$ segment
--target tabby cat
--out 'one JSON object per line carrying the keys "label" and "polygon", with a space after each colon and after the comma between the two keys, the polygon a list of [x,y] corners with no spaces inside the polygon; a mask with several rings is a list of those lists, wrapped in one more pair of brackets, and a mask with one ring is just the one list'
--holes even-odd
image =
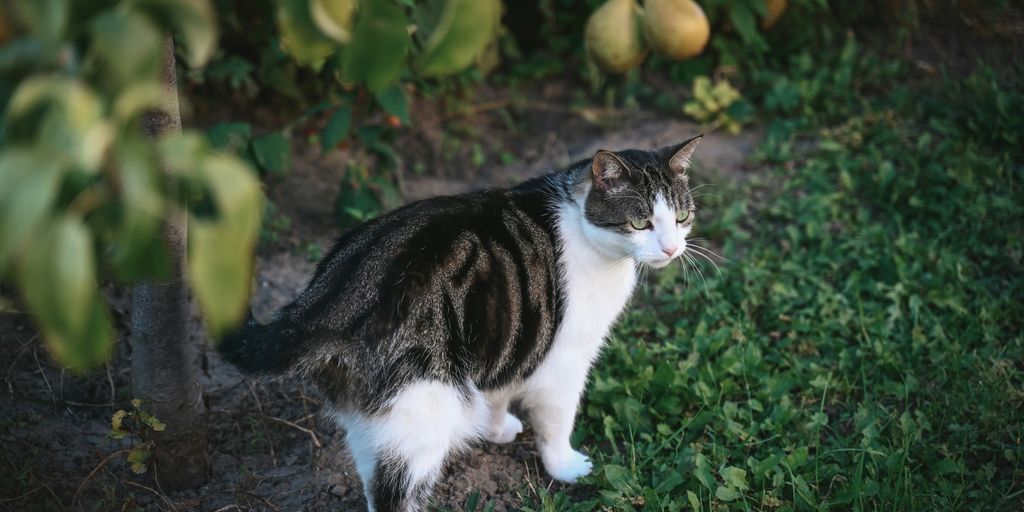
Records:
{"label": "tabby cat", "polygon": [[661,268],[685,252],[695,213],[686,171],[699,136],[678,145],[653,151],[598,151],[593,158],[511,188],[423,200],[378,217],[342,235],[330,253],[319,264],[306,290],[264,326],[252,320],[240,331],[219,344],[225,358],[246,372],[257,374],[291,373],[310,383],[323,395],[325,413],[344,429],[371,511],[410,511],[422,508],[448,456],[481,438],[508,444],[523,430],[522,422],[508,411],[514,401],[529,417],[545,469],[553,478],[570,483],[591,471],[591,461],[570,445],[570,436],[589,370],[613,324],[634,291],[638,265]]}

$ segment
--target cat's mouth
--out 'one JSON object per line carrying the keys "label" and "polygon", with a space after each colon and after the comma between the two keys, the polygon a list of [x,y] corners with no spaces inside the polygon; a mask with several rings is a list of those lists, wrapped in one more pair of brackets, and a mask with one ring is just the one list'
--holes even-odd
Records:
{"label": "cat's mouth", "polygon": [[652,268],[659,269],[663,268],[669,265],[676,257],[665,257],[660,259],[647,259],[640,261],[644,265]]}

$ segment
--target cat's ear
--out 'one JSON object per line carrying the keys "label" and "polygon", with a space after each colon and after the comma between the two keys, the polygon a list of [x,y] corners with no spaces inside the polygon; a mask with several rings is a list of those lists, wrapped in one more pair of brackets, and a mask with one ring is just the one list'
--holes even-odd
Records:
{"label": "cat's ear", "polygon": [[618,179],[625,175],[627,169],[625,164],[615,153],[605,150],[599,150],[595,155],[592,161],[592,175],[594,186],[599,190],[605,190]]}
{"label": "cat's ear", "polygon": [[676,146],[668,148],[668,166],[674,174],[682,174],[690,167],[692,155],[697,145],[701,142],[703,135],[698,135]]}

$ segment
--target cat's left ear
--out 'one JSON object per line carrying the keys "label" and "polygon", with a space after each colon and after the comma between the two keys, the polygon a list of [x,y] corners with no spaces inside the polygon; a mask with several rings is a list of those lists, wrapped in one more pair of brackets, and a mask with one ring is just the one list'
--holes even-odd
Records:
{"label": "cat's left ear", "polygon": [[605,150],[599,150],[592,160],[592,177],[595,188],[599,190],[607,190],[628,171],[624,162],[615,153]]}
{"label": "cat's left ear", "polygon": [[674,174],[682,174],[690,167],[691,161],[691,157],[697,145],[701,142],[703,135],[699,135],[684,142],[679,145],[666,148],[666,152],[668,159],[668,165]]}

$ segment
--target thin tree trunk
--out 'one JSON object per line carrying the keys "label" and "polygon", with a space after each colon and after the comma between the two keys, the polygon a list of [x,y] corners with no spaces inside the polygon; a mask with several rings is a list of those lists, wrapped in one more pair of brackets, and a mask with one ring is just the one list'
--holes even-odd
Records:
{"label": "thin tree trunk", "polygon": [[[205,406],[197,375],[198,371],[194,343],[189,334],[189,299],[185,277],[187,245],[187,216],[183,211],[168,219],[163,229],[172,264],[172,276],[165,282],[138,282],[133,291],[131,327],[133,396],[144,401],[144,408],[166,424],[164,432],[152,432],[154,466],[158,482],[164,490],[193,488],[206,481],[208,470]],[[166,134],[181,133],[181,122],[178,103],[173,42],[169,36],[165,45],[164,69],[165,93],[162,111],[146,114],[142,121],[144,134],[155,140]]]}

